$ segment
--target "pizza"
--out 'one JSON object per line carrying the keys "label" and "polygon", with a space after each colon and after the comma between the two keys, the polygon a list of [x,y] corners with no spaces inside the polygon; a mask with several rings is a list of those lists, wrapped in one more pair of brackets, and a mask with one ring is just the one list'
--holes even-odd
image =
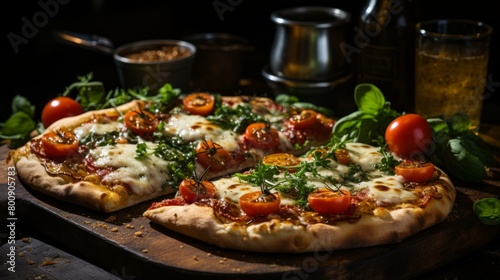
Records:
{"label": "pizza", "polygon": [[265,155],[280,152],[301,155],[311,147],[329,142],[334,120],[314,108],[281,103],[265,97],[239,96],[225,96],[203,92],[195,92],[188,94],[156,99],[138,98],[110,108],[91,110],[79,115],[60,119],[50,125],[40,134],[12,153],[19,177],[26,186],[54,197],[60,200],[103,212],[114,212],[161,196],[176,193],[181,181],[188,177],[196,177],[202,174],[205,179],[221,177],[255,166]]}
{"label": "pizza", "polygon": [[137,98],[109,108],[92,110],[79,115],[61,119],[48,126],[43,132],[12,152],[19,178],[26,186],[66,202],[104,213],[114,212],[142,203],[150,203],[142,215],[153,223],[182,234],[223,248],[260,252],[296,253],[371,246],[398,242],[444,220],[451,211],[456,195],[454,186],[446,173],[423,157],[397,156],[396,147],[353,142],[333,134],[335,121],[318,107],[295,103],[285,103],[265,97],[247,96],[224,96],[203,91],[166,98]]}
{"label": "pizza", "polygon": [[[152,203],[151,207],[144,212],[144,216],[153,222],[181,234],[224,248],[247,251],[271,253],[298,253],[372,246],[398,242],[445,219],[451,211],[456,195],[455,189],[447,174],[429,162],[417,162],[395,157],[382,148],[360,143],[346,143],[333,139],[328,144],[316,147],[299,156],[283,153],[267,155],[252,169],[213,180],[207,180],[202,177],[184,179],[176,196]],[[390,171],[387,163],[394,160],[398,163],[396,173]]]}

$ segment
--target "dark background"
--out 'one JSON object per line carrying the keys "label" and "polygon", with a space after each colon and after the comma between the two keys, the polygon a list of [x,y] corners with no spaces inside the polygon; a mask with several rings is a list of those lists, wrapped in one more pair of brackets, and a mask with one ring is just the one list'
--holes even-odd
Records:
{"label": "dark background", "polygon": [[[10,104],[12,97],[18,94],[28,97],[36,106],[38,115],[45,102],[63,92],[66,86],[75,81],[77,76],[93,72],[96,80],[103,81],[108,90],[119,86],[112,57],[92,51],[58,43],[52,38],[53,30],[68,30],[101,35],[109,38],[118,46],[135,41],[149,39],[179,39],[189,34],[208,32],[221,32],[234,34],[247,38],[255,48],[255,52],[245,57],[243,75],[249,78],[260,79],[260,71],[268,62],[268,55],[276,27],[269,17],[274,10],[288,7],[320,5],[344,9],[352,14],[349,31],[357,24],[361,8],[366,0],[292,1],[267,0],[258,2],[249,0],[167,1],[142,0],[138,1],[98,0],[85,1],[77,0],[41,0],[37,1],[10,1],[11,8],[3,8],[4,26],[3,48],[7,58],[4,70],[0,122],[4,121],[11,113]],[[489,70],[491,81],[500,81],[498,57],[500,31],[499,18],[492,1],[485,0],[465,1],[439,0],[412,0],[418,2],[421,12],[421,19],[444,18],[464,18],[481,20],[490,24],[495,28],[490,59]],[[30,30],[30,38],[17,46],[17,53],[7,34],[16,34],[21,36],[26,27],[26,20],[32,23],[38,20],[37,30]],[[495,108],[500,107],[499,94],[500,87],[496,86],[490,91],[491,95],[485,102],[485,106]],[[500,116],[483,113],[483,121],[499,123]],[[214,9],[214,4],[227,5],[228,9],[222,13]],[[43,6],[50,7],[51,13],[44,11]],[[486,110],[493,113],[498,110]],[[348,40],[352,39],[348,33]]]}

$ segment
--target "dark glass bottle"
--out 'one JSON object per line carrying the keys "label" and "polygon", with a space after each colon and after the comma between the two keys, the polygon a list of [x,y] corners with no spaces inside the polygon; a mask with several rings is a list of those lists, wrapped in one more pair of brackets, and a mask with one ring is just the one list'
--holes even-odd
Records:
{"label": "dark glass bottle", "polygon": [[371,83],[377,86],[391,104],[391,108],[403,112],[413,111],[414,82],[415,34],[415,25],[419,17],[419,11],[415,0],[368,0],[366,4],[362,9],[355,42],[360,51],[358,59],[357,78],[357,83]]}

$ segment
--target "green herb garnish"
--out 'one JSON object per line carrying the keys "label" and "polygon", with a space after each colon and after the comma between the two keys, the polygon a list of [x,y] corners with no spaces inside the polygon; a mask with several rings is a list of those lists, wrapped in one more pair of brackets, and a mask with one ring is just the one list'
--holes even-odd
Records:
{"label": "green herb garnish", "polygon": [[496,225],[500,224],[500,199],[494,198],[484,198],[477,201],[473,204],[473,208],[477,216],[481,222],[487,225]]}

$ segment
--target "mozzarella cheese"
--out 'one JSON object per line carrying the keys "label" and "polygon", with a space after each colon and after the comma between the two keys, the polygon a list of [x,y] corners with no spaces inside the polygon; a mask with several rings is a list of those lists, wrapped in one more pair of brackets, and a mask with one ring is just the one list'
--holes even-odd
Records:
{"label": "mozzarella cheese", "polygon": [[[97,147],[91,150],[88,156],[92,158],[93,166],[104,169],[109,168],[113,169],[101,179],[103,183],[113,185],[119,184],[128,186],[136,194],[141,196],[151,194],[160,191],[170,177],[167,168],[168,162],[161,158],[150,156],[139,159],[135,159],[136,153],[136,144],[118,144],[114,146],[107,146]],[[148,148],[154,149],[157,145],[147,142]]]}
{"label": "mozzarella cheese", "polygon": [[210,140],[217,143],[223,147],[229,152],[234,152],[239,150],[240,148],[238,144],[236,135],[233,131],[225,130],[218,126],[208,121],[202,116],[196,115],[178,114],[173,116],[165,126],[164,131],[167,135],[177,136],[182,138],[185,141],[189,142],[201,140]]}
{"label": "mozzarella cheese", "polygon": [[[369,180],[358,183],[353,183],[348,186],[342,186],[342,188],[350,189],[353,192],[364,190],[367,196],[373,201],[375,205],[396,204],[411,201],[418,198],[412,192],[405,189],[403,184],[405,180],[400,176],[395,176],[381,175],[379,171],[374,168],[375,164],[380,162],[383,156],[378,152],[379,148],[364,144],[354,143],[349,143],[345,146],[348,150],[352,162],[358,165],[373,178]],[[215,184],[221,197],[226,197],[236,202],[238,201],[240,196],[250,191],[259,191],[260,187],[239,180],[236,176],[229,178],[218,179]],[[327,168],[318,168],[317,172],[322,176],[338,179],[349,171],[349,166],[333,161],[330,164]],[[324,188],[326,184],[333,188],[337,188],[321,179],[308,174],[308,179],[307,184],[317,188]],[[296,203],[293,200],[286,197],[282,199],[282,204],[287,204],[292,205]],[[301,158],[302,162],[313,159]]]}
{"label": "mozzarella cheese", "polygon": [[113,121],[108,121],[110,122],[96,123],[91,122],[89,123],[85,123],[74,129],[73,131],[77,138],[77,139],[81,139],[92,133],[97,134],[104,134],[110,132],[119,131],[123,125],[119,122]]}

